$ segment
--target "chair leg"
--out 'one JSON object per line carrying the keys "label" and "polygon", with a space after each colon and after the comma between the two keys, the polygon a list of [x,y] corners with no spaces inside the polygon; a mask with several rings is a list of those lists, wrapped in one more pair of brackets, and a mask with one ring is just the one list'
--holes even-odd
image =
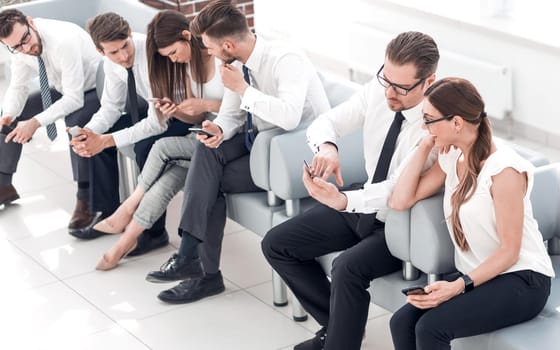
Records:
{"label": "chair leg", "polygon": [[276,271],[272,270],[272,275],[273,297],[273,304],[278,307],[286,306],[288,304],[287,295],[287,288],[284,282],[280,276]]}
{"label": "chair leg", "polygon": [[402,263],[403,275],[403,279],[407,281],[410,281],[418,279],[420,274],[420,271],[412,265],[412,263],[408,261],[403,261]]}
{"label": "chair leg", "polygon": [[293,319],[297,322],[302,322],[307,320],[308,318],[307,312],[305,311],[300,303],[295,296],[292,295],[292,309]]}

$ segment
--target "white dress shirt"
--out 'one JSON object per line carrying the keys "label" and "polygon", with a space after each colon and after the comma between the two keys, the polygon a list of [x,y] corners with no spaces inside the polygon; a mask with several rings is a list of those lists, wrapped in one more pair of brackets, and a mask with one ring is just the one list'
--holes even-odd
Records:
{"label": "white dress shirt", "polygon": [[[76,24],[55,20],[36,18],[34,23],[39,33],[43,47],[42,56],[50,85],[62,94],[62,97],[48,108],[35,116],[41,125],[47,125],[83,107],[84,101],[84,92],[95,88],[96,73],[100,57],[88,33]],[[11,66],[11,80],[4,98],[3,115],[19,116],[23,109],[28,97],[31,79],[38,76],[38,57],[21,53],[12,55]]]}
{"label": "white dress shirt", "polygon": [[[126,111],[126,104],[128,92],[128,73],[125,68],[104,56],[104,70],[105,78],[101,106],[97,113],[93,115],[91,121],[85,126],[97,133],[104,133],[111,128]],[[160,124],[153,103],[149,103],[148,112],[147,117],[127,128],[112,133],[116,147],[119,148],[133,144],[148,137],[163,133],[167,128],[167,124]],[[134,46],[134,62],[132,68],[135,80],[136,90],[137,94],[145,99],[152,97],[151,88],[148,76],[148,66],[146,48],[146,34],[134,33],[132,37]]]}
{"label": "white dress shirt", "polygon": [[518,259],[505,273],[529,269],[551,277],[555,275],[550,258],[546,251],[542,236],[539,231],[537,222],[534,217],[530,197],[534,179],[534,166],[510,148],[502,143],[496,142],[497,150],[488,157],[481,169],[477,179],[477,186],[472,197],[460,207],[459,215],[466,240],[469,244],[469,251],[463,251],[458,247],[454,239],[451,218],[451,197],[458,185],[459,181],[457,174],[457,162],[462,153],[460,149],[453,148],[446,154],[441,154],[438,159],[440,167],[446,174],[443,207],[448,229],[455,248],[455,265],[460,272],[468,274],[492,256],[500,247],[500,240],[497,230],[496,214],[491,189],[493,182],[493,176],[500,174],[505,168],[511,168],[520,173],[525,173],[527,177],[527,189],[523,201],[523,232]]}
{"label": "white dress shirt", "polygon": [[[220,110],[214,122],[222,128],[225,139],[229,139],[242,130],[246,120],[246,112],[251,112],[253,116],[253,125],[258,130],[264,130],[274,127],[279,127],[285,130],[291,130],[297,127],[303,121],[310,120],[329,109],[329,103],[321,82],[312,64],[303,52],[279,43],[268,42],[259,36],[256,40],[255,46],[245,65],[249,70],[251,86],[246,89],[242,98],[236,93],[226,88]],[[241,70],[241,64],[237,61],[236,66]]]}
{"label": "white dress shirt", "polygon": [[[316,154],[319,146],[327,141],[336,144],[337,139],[363,127],[363,143],[366,171],[369,177],[362,190],[343,191],[348,200],[346,212],[373,213],[377,212],[377,217],[380,221],[384,221],[387,213],[389,199],[400,172],[407,160],[411,158],[412,151],[422,138],[427,135],[427,131],[422,129],[422,104],[401,112],[405,117],[398,137],[394,154],[390,163],[387,180],[375,184],[371,183],[384,142],[396,112],[389,110],[384,94],[384,88],[374,79],[348,100],[317,118],[309,127],[307,131],[307,143]],[[428,166],[434,162],[436,153],[432,153]]]}

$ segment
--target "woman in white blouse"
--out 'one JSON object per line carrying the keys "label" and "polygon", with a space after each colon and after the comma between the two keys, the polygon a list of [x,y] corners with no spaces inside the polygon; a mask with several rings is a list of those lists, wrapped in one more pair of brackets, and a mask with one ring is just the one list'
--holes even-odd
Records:
{"label": "woman in white blouse", "polygon": [[[224,88],[219,71],[220,62],[210,55],[200,39],[190,34],[188,20],[181,12],[170,10],[166,10],[158,13],[148,26],[146,43],[150,83],[153,96],[157,97],[149,108],[156,108],[158,117],[161,123],[165,123],[173,116],[189,124],[199,124],[208,117],[213,118],[219,109],[224,92]],[[109,270],[117,266],[120,260],[136,247],[138,236],[145,230],[149,229],[164,212],[169,202],[183,186],[190,163],[190,159],[198,142],[193,133],[180,137],[168,137],[158,140],[151,149],[135,190],[112,215],[95,225],[93,229],[109,234],[118,234],[124,232],[118,242],[103,255],[96,268],[100,270]]]}
{"label": "woman in white blouse", "polygon": [[[486,333],[534,318],[543,308],[550,292],[550,278],[555,275],[532,212],[530,197],[533,180],[533,166],[509,148],[493,141],[490,123],[484,111],[484,102],[471,82],[458,78],[446,78],[435,83],[426,91],[423,109],[425,126],[430,134],[421,143],[396,184],[390,203],[391,207],[400,210],[408,208],[418,201],[434,194],[444,185],[444,211],[448,227],[455,249],[455,264],[462,276],[453,281],[438,281],[424,287],[425,294],[407,296],[408,303],[396,312],[391,319],[391,330],[395,349],[450,349],[451,339]],[[421,170],[433,146],[440,150],[438,161],[423,174]]]}

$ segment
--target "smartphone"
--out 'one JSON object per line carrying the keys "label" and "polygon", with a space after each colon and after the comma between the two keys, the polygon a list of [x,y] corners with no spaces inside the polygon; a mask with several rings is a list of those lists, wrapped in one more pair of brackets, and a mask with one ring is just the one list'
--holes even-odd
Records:
{"label": "smartphone", "polygon": [[212,137],[217,136],[201,128],[197,127],[191,127],[187,130],[193,132],[194,132],[200,135],[205,135],[208,137]]}
{"label": "smartphone", "polygon": [[162,99],[161,98],[157,98],[153,97],[154,98],[148,98],[146,99],[150,102],[157,103],[162,101]]}
{"label": "smartphone", "polygon": [[78,126],[74,126],[69,128],[68,132],[71,136],[76,137],[82,134],[80,132]]}
{"label": "smartphone", "polygon": [[303,160],[306,170],[310,177],[313,178],[315,176],[311,168],[307,162],[305,161],[307,160]]}
{"label": "smartphone", "polygon": [[425,295],[427,294],[425,291],[423,286],[417,285],[416,286],[412,286],[410,287],[404,288],[401,290],[403,294],[407,296],[410,295]]}

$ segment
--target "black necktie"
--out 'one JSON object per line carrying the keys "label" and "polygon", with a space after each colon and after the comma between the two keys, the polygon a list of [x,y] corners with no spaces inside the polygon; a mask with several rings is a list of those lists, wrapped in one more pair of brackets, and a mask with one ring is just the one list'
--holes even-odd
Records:
{"label": "black necktie", "polygon": [[[396,143],[404,118],[403,114],[400,112],[396,112],[394,119],[389,129],[383,145],[371,183],[374,184],[386,180],[390,163],[396,147]],[[356,232],[362,239],[368,236],[372,233],[376,226],[376,213],[374,214],[358,214],[358,221],[356,227]]]}
{"label": "black necktie", "polygon": [[133,124],[137,123],[139,119],[138,104],[138,100],[134,75],[132,67],[128,68],[127,69],[128,76],[127,85],[128,83],[127,106],[128,112],[131,116],[132,125]]}
{"label": "black necktie", "polygon": [[[248,150],[250,151],[252,147],[255,137],[255,133],[253,128],[252,119],[252,113],[248,112],[247,113],[247,118],[245,126],[245,143]],[[250,86],[251,84],[248,69],[244,64],[242,68],[243,70],[244,79]]]}
{"label": "black necktie", "polygon": [[[38,58],[39,74],[40,88],[41,98],[44,111],[45,110],[52,105],[52,101],[48,79],[46,70],[43,59],[39,55]],[[57,131],[55,123],[51,123],[46,126],[47,135],[52,142],[57,136]]]}
{"label": "black necktie", "polygon": [[390,164],[396,147],[396,143],[404,118],[403,114],[399,111],[400,112],[396,112],[394,119],[389,129],[383,145],[371,183],[377,183],[386,180]]}

